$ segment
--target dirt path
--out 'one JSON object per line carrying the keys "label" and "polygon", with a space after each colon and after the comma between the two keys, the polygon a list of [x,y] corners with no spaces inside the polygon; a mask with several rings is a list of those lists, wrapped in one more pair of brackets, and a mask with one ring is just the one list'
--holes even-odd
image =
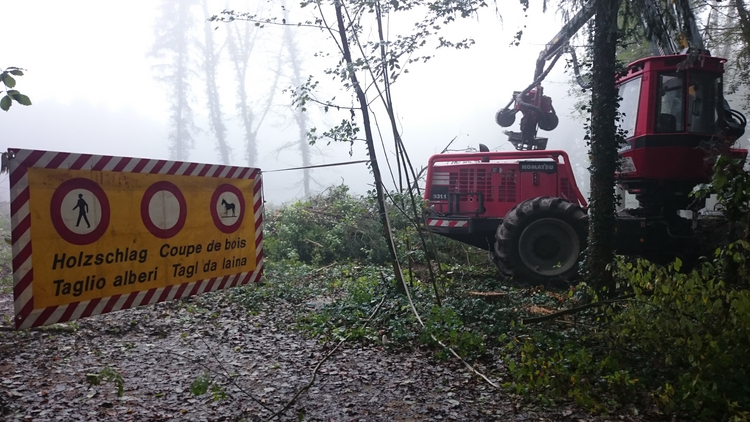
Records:
{"label": "dirt path", "polygon": [[[287,305],[253,316],[227,300],[222,292],[204,297],[128,310],[78,321],[76,332],[0,332],[0,420],[67,421],[153,421],[176,420],[204,421],[264,420],[284,405],[300,387],[307,383],[314,367],[332,346],[321,344],[287,328],[291,325],[293,310]],[[347,421],[498,420],[599,420],[566,407],[540,412],[524,410],[453,362],[435,361],[430,352],[395,353],[376,347],[352,347],[339,350],[321,366],[316,382],[279,420]],[[197,397],[190,393],[191,383],[203,373],[208,373],[217,386],[216,397],[210,392]],[[92,385],[87,380],[107,367],[122,376],[123,396],[118,398],[115,381]],[[0,315],[6,327],[12,317],[12,296],[0,294]]]}

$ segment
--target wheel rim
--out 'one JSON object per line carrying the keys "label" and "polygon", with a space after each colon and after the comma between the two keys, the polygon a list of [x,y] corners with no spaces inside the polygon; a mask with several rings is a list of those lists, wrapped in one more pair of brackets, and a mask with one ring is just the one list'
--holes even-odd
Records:
{"label": "wheel rim", "polygon": [[577,234],[571,225],[559,219],[553,218],[544,218],[532,222],[522,233],[519,242],[519,251],[520,257],[526,267],[540,275],[547,276],[557,276],[565,273],[576,265],[580,251],[580,242]]}

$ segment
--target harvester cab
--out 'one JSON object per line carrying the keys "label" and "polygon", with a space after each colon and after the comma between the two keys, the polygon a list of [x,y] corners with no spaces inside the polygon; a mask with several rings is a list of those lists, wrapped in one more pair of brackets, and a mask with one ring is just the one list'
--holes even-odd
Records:
{"label": "harvester cab", "polygon": [[671,215],[676,210],[687,209],[692,201],[689,195],[695,185],[708,182],[712,173],[711,157],[721,153],[743,158],[747,151],[730,148],[744,132],[746,118],[739,112],[729,109],[723,96],[722,81],[725,60],[710,56],[705,50],[678,55],[648,57],[632,63],[618,81],[621,100],[619,110],[622,115],[621,128],[625,133],[625,142],[620,149],[621,167],[618,179],[619,185],[637,198],[640,208],[639,213],[647,215],[662,213]]}

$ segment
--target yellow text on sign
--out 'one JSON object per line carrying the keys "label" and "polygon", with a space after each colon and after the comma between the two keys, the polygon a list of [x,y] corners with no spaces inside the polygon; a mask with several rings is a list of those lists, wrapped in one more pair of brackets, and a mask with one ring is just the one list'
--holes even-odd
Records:
{"label": "yellow text on sign", "polygon": [[[30,195],[32,259],[34,271],[32,284],[35,308],[47,307],[146,290],[252,271],[256,270],[255,230],[253,210],[253,187],[256,180],[143,174],[95,171],[30,168],[27,173]],[[85,244],[74,244],[64,238],[53,223],[55,213],[61,214],[66,230],[85,232],[102,223],[104,210],[101,202],[108,202],[108,225],[96,242]],[[52,200],[63,182],[73,180],[93,180],[107,198],[103,201],[84,188],[70,191],[60,205]],[[144,197],[154,184],[165,182],[176,188],[185,203],[179,203],[173,194],[160,192],[153,196],[153,205],[143,210]],[[147,228],[146,219],[159,228],[167,228],[179,218],[179,209],[184,211],[181,228],[167,238],[158,237]],[[228,185],[234,188],[233,201],[217,202],[217,191]],[[236,223],[230,234],[221,230],[211,210],[222,222],[225,217]],[[85,206],[78,206],[81,199],[85,200]],[[168,199],[159,202],[162,195]],[[160,209],[159,204],[168,204]]]}

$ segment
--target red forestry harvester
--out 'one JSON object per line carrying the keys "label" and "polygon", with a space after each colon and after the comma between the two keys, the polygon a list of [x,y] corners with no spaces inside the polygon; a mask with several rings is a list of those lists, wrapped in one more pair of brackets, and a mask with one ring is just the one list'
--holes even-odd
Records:
{"label": "red forestry harvester", "polygon": [[[585,248],[587,233],[586,201],[577,186],[568,156],[564,151],[546,150],[547,138],[537,137],[537,130],[553,131],[558,122],[551,99],[543,94],[541,82],[567,46],[567,42],[593,15],[595,0],[591,0],[555,37],[540,54],[533,82],[527,89],[514,93],[513,100],[495,116],[499,126],[510,127],[521,112],[520,132],[505,132],[517,151],[492,153],[482,144],[479,152],[435,155],[429,159],[424,198],[429,202],[427,225],[432,232],[487,250],[502,273],[528,283],[543,283],[555,278],[566,278],[575,273],[580,254]],[[620,150],[621,168],[617,176],[618,186],[637,198],[640,207],[618,212],[616,243],[617,253],[659,259],[693,256],[699,249],[697,231],[702,222],[697,211],[704,207],[688,195],[696,185],[710,181],[712,156],[719,152],[745,158],[748,151],[730,148],[744,132],[746,118],[730,108],[724,99],[722,81],[725,59],[713,57],[704,49],[691,15],[684,12],[682,17],[692,26],[691,48],[679,53],[670,36],[652,37],[655,55],[631,63],[616,81],[620,96],[621,128],[626,134],[626,141]],[[646,28],[663,25],[647,6],[642,13]],[[668,34],[664,28],[651,34]],[[545,71],[545,63],[551,60],[550,67]]]}

